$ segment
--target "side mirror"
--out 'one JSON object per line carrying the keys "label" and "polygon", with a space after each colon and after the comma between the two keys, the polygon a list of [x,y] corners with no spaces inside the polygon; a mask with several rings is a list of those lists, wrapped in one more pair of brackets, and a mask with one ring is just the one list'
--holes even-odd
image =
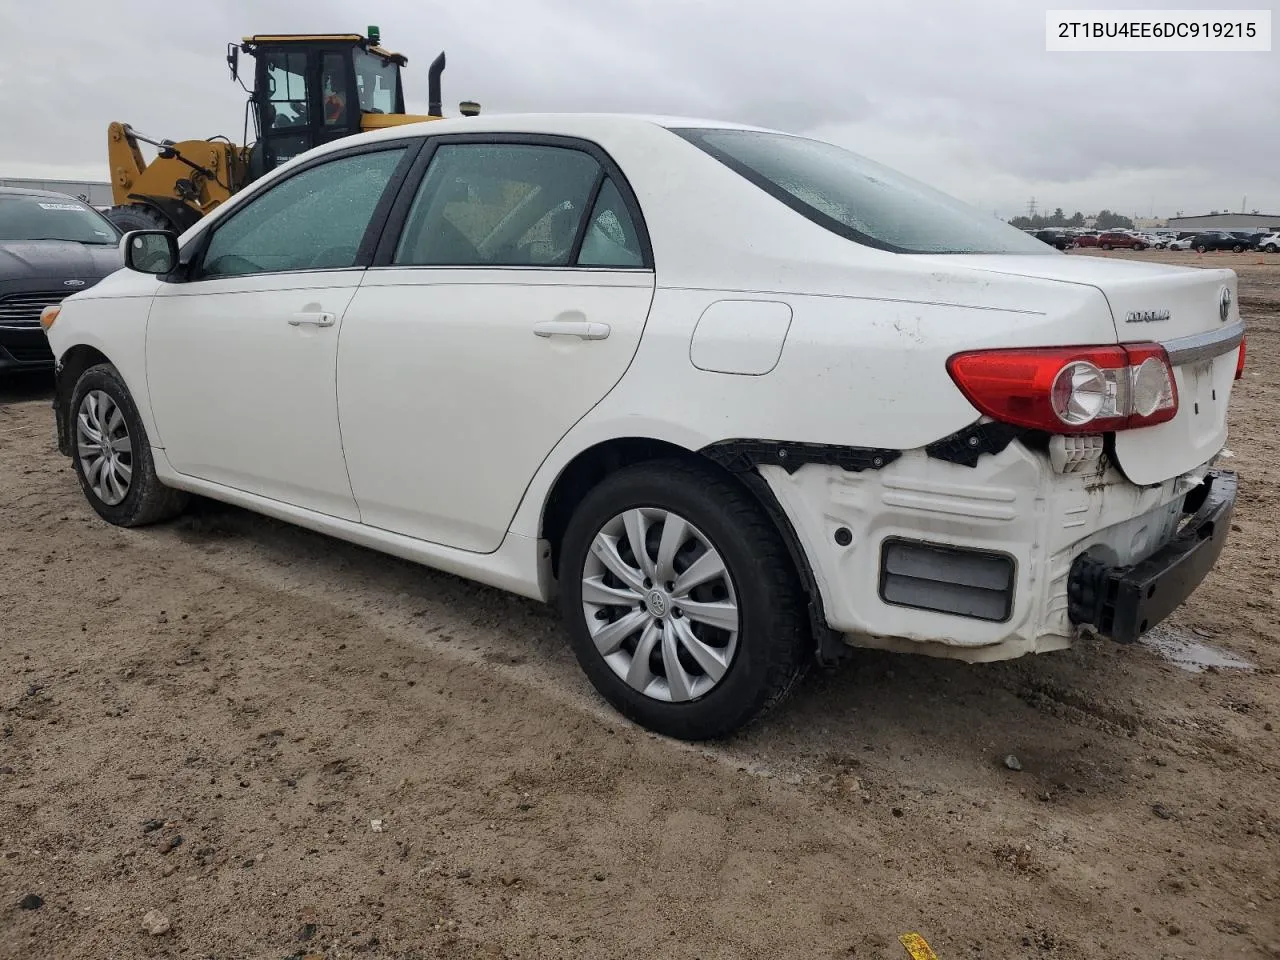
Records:
{"label": "side mirror", "polygon": [[237,82],[238,76],[239,47],[234,43],[228,43],[226,59],[229,67],[232,80]]}
{"label": "side mirror", "polygon": [[140,230],[126,233],[121,242],[125,265],[129,269],[146,274],[163,275],[170,273],[178,267],[179,253],[176,236],[172,232],[161,230]]}

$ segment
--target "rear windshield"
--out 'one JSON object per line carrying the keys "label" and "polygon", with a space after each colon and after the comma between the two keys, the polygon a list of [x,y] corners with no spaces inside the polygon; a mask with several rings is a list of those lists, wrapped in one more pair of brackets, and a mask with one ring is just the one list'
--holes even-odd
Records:
{"label": "rear windshield", "polygon": [[712,128],[671,130],[816,223],[850,240],[892,252],[926,254],[1006,254],[1063,255],[1031,235],[908,177],[843,148],[819,141],[780,133]]}
{"label": "rear windshield", "polygon": [[71,197],[0,194],[0,242],[15,241],[56,240],[81,242],[87,244],[113,245],[119,242],[120,234],[106,218],[87,205]]}

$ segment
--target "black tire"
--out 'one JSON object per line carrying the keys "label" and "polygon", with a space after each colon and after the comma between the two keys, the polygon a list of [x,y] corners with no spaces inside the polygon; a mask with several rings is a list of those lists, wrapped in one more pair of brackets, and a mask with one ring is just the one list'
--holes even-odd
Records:
{"label": "black tire", "polygon": [[1279,248],[1278,248],[1276,244],[1272,243],[1265,246],[1265,251],[1269,253],[1276,253]]}
{"label": "black tire", "polygon": [[[635,465],[609,476],[584,497],[567,526],[559,559],[560,606],[577,659],[593,685],[621,714],[651,730],[682,740],[702,740],[725,737],[759,718],[782,700],[812,659],[813,642],[806,612],[808,599],[786,548],[775,526],[755,500],[732,479],[714,470],[675,459]],[[679,703],[654,699],[624,682],[598,652],[587,625],[582,603],[584,569],[595,535],[619,514],[641,506],[673,511],[698,528],[718,551],[728,571],[739,606],[740,620],[737,650],[723,678],[703,696]]]}
{"label": "black tire", "polygon": [[1109,244],[1100,244],[1101,249],[1110,251],[1112,249],[1112,245],[1108,243]]}
{"label": "black tire", "polygon": [[1195,248],[1197,252],[1202,254],[1206,252],[1208,248],[1202,244]]}
{"label": "black tire", "polygon": [[124,232],[136,230],[166,230],[177,234],[181,232],[168,218],[152,207],[139,204],[127,204],[110,207],[104,214],[107,218]]}
{"label": "black tire", "polygon": [[1142,251],[1146,249],[1145,245],[1140,243],[1135,243],[1132,248],[1135,251]]}
{"label": "black tire", "polygon": [[[71,452],[74,469],[86,498],[95,511],[105,520],[117,526],[136,527],[162,522],[178,515],[184,510],[189,500],[188,493],[164,486],[157,477],[147,435],[130,392],[114,366],[110,364],[98,364],[86,370],[80,377],[73,390],[68,411],[71,436]],[[123,415],[131,446],[131,476],[126,495],[119,503],[111,504],[100,498],[87,478],[76,435],[76,425],[83,398],[92,390],[102,391],[117,405]]]}
{"label": "black tire", "polygon": [[1232,248],[1232,252],[1238,253],[1243,252],[1246,248],[1241,244],[1235,244]]}

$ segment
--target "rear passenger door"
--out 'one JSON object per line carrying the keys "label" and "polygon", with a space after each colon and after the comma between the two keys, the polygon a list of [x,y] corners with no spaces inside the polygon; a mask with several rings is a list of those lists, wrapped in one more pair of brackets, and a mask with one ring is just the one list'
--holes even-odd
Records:
{"label": "rear passenger door", "polygon": [[374,260],[345,316],[338,357],[338,404],[348,471],[363,523],[470,551],[491,552],[499,546],[529,482],[551,449],[621,378],[637,349],[654,291],[654,272],[642,215],[621,172],[597,146],[568,138],[471,135],[431,138],[396,204]]}

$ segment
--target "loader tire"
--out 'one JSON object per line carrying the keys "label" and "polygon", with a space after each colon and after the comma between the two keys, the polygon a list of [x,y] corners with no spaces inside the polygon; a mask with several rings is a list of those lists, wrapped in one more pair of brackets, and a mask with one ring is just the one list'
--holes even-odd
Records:
{"label": "loader tire", "polygon": [[168,217],[151,207],[140,204],[126,204],[112,207],[105,212],[105,216],[124,232],[136,230],[166,230],[177,234],[183,232]]}

